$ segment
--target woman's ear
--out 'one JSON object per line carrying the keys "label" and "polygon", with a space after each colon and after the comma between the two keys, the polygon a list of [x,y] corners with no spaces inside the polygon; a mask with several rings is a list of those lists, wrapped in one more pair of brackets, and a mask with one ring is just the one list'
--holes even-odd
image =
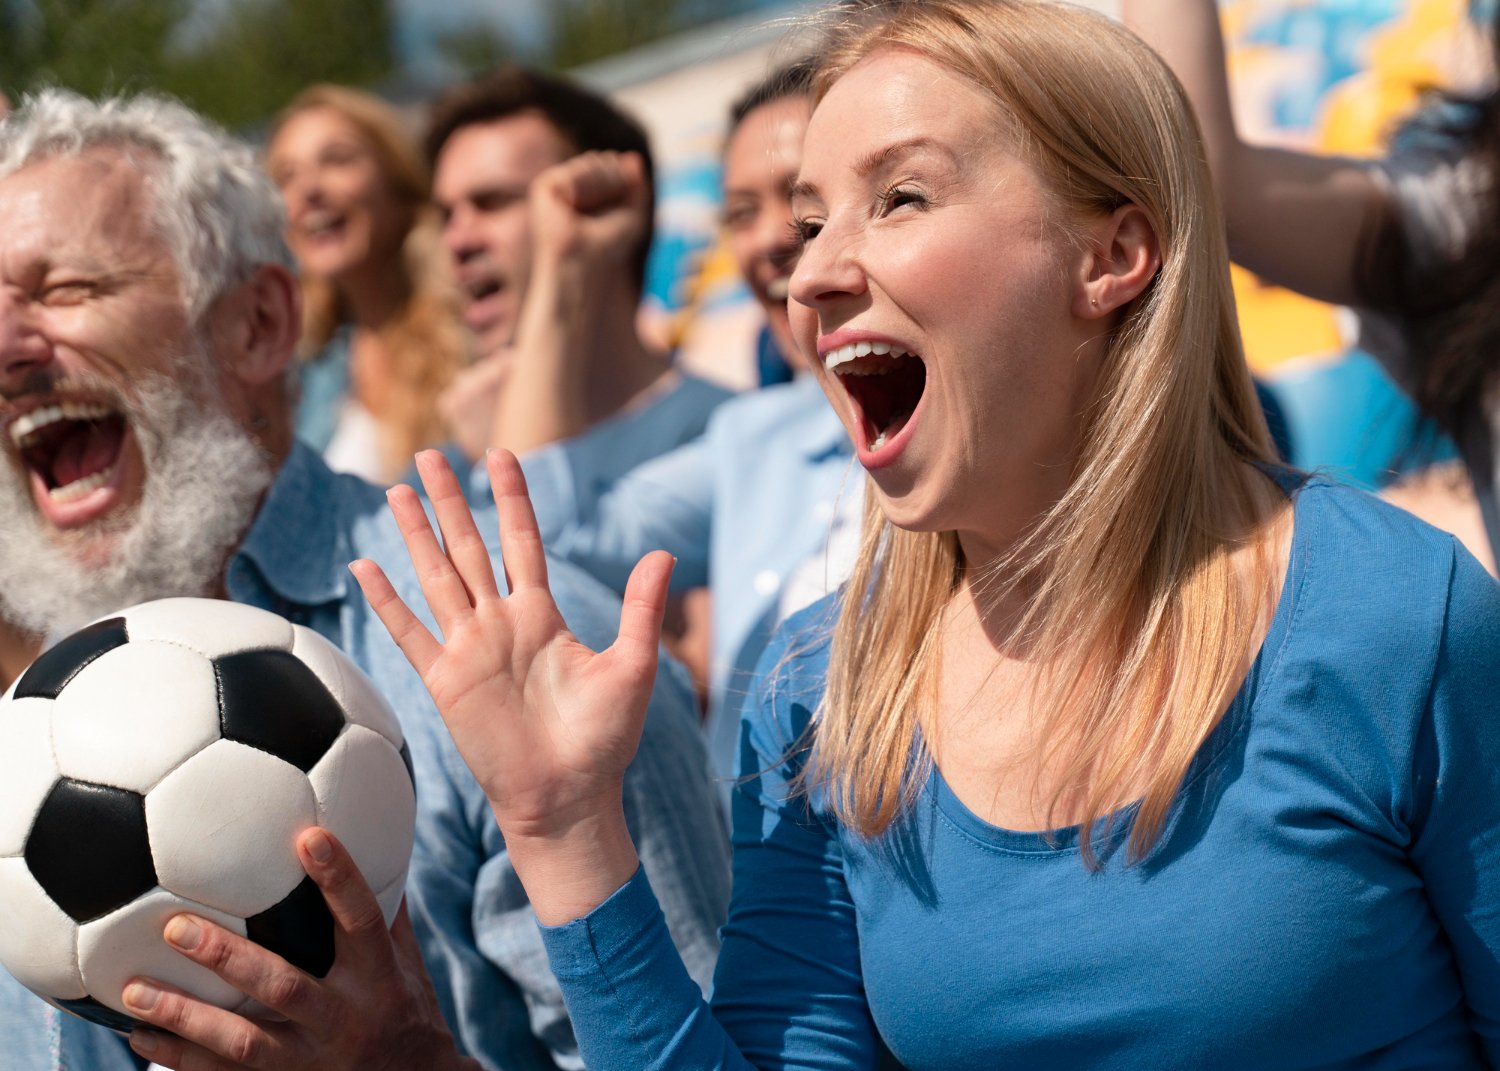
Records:
{"label": "woman's ear", "polygon": [[265,386],[283,375],[296,349],[301,329],[301,296],[296,281],[286,269],[278,265],[261,265],[250,278],[220,297],[211,313],[211,336],[215,352],[225,376],[236,380],[247,389]]}
{"label": "woman's ear", "polygon": [[1117,209],[1093,227],[1084,259],[1079,288],[1075,297],[1073,313],[1080,318],[1096,319],[1108,316],[1140,295],[1155,277],[1161,266],[1161,254],[1156,229],[1145,211],[1132,202]]}

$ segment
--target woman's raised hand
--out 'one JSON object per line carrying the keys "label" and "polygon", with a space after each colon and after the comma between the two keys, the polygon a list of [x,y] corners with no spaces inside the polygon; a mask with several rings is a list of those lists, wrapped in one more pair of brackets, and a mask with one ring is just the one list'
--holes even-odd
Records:
{"label": "woman's raised hand", "polygon": [[[598,654],[572,636],[549,590],[544,552],[525,481],[514,455],[497,449],[487,455],[509,595],[500,596],[487,549],[455,476],[441,455],[431,450],[418,456],[417,466],[441,530],[440,544],[414,491],[402,485],[389,491],[388,501],[443,639],[440,643],[402,600],[380,567],[365,559],[350,566],[371,605],[426,685],[463,756],[486,793],[507,840],[508,849],[542,921],[564,921],[588,910],[631,876],[636,864],[620,805],[624,773],[638,746],[656,670],[661,623],[673,558],[656,551],[640,561],[626,586],[617,640]],[[533,886],[560,882],[552,894]]]}

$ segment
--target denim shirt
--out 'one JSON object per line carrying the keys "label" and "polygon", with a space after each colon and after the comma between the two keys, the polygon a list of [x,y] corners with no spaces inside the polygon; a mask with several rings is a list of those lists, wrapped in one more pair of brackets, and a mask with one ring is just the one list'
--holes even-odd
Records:
{"label": "denim shirt", "polygon": [[[462,1047],[489,1069],[521,1070],[583,1067],[532,913],[484,794],[465,766],[422,684],[364,599],[346,566],[353,558],[371,558],[383,567],[399,594],[433,627],[413,570],[381,490],[354,477],[333,474],[306,446],[296,445],[282,468],[243,544],[228,563],[227,584],[231,599],[274,611],[335,641],[375,682],[401,719],[415,767],[418,804],[416,838],[406,902],[443,1010]],[[663,897],[673,934],[696,982],[708,987],[729,892],[728,848],[708,777],[689,686],[681,669],[665,659],[648,712],[643,741],[625,780],[624,807],[643,865]],[[135,1071],[127,1046],[102,1028],[55,1013],[0,972],[0,1071]],[[596,650],[612,643],[619,613],[618,599],[573,567],[552,561],[548,575],[561,612],[576,636]],[[477,518],[498,562],[493,510]]]}
{"label": "denim shirt", "polygon": [[298,439],[311,446],[320,454],[326,450],[335,433],[340,409],[349,390],[349,371],[352,331],[348,325],[341,325],[319,352],[296,364],[297,402],[294,414],[294,430]]}

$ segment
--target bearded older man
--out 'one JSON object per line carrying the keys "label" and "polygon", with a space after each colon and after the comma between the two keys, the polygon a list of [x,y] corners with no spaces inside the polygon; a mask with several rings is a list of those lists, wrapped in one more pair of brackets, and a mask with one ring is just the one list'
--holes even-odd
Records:
{"label": "bearded older man", "polygon": [[[100,104],[59,91],[26,100],[0,127],[0,493],[0,679],[12,679],[42,641],[126,604],[167,595],[216,595],[276,611],[333,639],[368,672],[399,713],[411,748],[418,782],[418,828],[406,901],[443,1016],[436,1015],[413,957],[398,941],[381,962],[406,966],[394,976],[339,962],[319,989],[318,1023],[255,1023],[227,1014],[182,1020],[194,1044],[158,1035],[137,1035],[138,1048],[173,1066],[231,1066],[249,1036],[279,1067],[581,1067],[541,941],[482,793],[463,767],[422,686],[358,593],[344,565],[362,555],[397,562],[400,537],[377,488],[333,473],[292,437],[287,368],[297,336],[299,312],[279,201],[247,151],[176,102],[150,97]],[[648,870],[667,902],[675,936],[701,985],[709,979],[728,888],[727,858],[685,681],[670,673],[658,681],[648,731],[627,790]],[[139,1065],[116,1034],[57,1013],[0,974],[0,1031],[7,1070],[133,1069]],[[553,586],[584,643],[609,644],[620,604],[582,574],[558,564]],[[415,595],[414,577],[396,581]]]}

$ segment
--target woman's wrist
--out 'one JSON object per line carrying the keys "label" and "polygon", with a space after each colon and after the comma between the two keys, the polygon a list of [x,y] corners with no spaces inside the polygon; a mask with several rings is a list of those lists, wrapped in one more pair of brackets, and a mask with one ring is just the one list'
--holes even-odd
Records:
{"label": "woman's wrist", "polygon": [[612,807],[593,812],[548,831],[524,832],[504,829],[507,852],[539,921],[546,926],[558,926],[587,915],[627,883],[639,867],[639,858],[617,798]]}

